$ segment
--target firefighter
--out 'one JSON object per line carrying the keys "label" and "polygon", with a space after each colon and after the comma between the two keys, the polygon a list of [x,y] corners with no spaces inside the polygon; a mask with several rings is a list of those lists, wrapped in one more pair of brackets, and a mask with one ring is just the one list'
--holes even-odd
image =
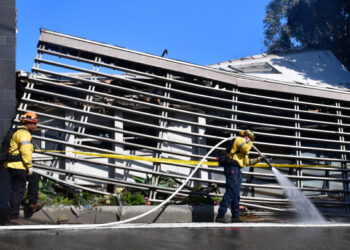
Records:
{"label": "firefighter", "polygon": [[228,160],[226,160],[223,164],[226,181],[225,186],[226,190],[222,200],[219,207],[218,214],[215,220],[217,222],[226,223],[225,216],[228,207],[231,206],[231,210],[232,216],[231,222],[241,222],[239,211],[240,192],[242,179],[242,174],[241,169],[249,165],[253,165],[257,163],[262,159],[261,157],[255,158],[249,158],[248,155],[252,147],[255,136],[250,130],[246,130],[240,132],[233,142],[227,149]]}
{"label": "firefighter", "polygon": [[27,218],[31,217],[34,213],[38,211],[43,207],[43,203],[38,202],[39,182],[39,178],[38,174],[33,172],[32,159],[32,154],[34,150],[33,144],[31,142],[32,136],[31,134],[35,131],[38,122],[37,115],[32,112],[28,112],[20,117],[21,126],[18,126],[11,139],[10,143],[9,152],[7,160],[4,164],[10,174],[12,186],[8,212],[9,219],[8,224],[13,225],[27,224],[23,221],[18,219],[20,207],[26,188],[26,183],[28,180],[28,198],[29,202],[24,209],[24,216]]}

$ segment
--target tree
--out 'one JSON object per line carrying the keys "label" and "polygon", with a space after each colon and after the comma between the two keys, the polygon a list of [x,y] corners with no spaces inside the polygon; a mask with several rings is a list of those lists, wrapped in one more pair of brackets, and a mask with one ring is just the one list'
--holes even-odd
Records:
{"label": "tree", "polygon": [[346,67],[350,70],[350,0],[272,0],[268,5],[266,9],[266,15],[264,19],[265,39],[264,43],[267,48],[267,52],[274,53],[281,51],[298,47],[318,49],[330,49]]}

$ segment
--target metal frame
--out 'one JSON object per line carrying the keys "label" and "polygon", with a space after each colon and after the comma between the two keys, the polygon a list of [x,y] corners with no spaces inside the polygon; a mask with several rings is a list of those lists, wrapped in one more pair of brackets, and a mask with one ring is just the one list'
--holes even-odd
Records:
{"label": "metal frame", "polygon": [[[341,214],[350,215],[348,166],[350,149],[350,92],[337,89],[324,89],[261,79],[237,73],[232,73],[138,52],[42,29],[37,54],[18,112],[35,111],[43,122],[37,126],[43,132],[32,137],[46,145],[53,145],[57,148],[106,153],[116,153],[199,160],[217,142],[246,128],[252,129],[257,135],[256,145],[277,163],[284,162],[301,165],[333,165],[333,168],[307,168],[289,169],[288,176],[305,193],[313,196],[316,205],[323,208],[331,207],[341,209]],[[180,164],[156,164],[150,165],[129,161],[111,160],[107,161],[94,157],[71,156],[67,153],[47,153],[48,160],[38,154],[35,166],[44,171],[49,171],[62,178],[68,178],[71,183],[90,182],[150,190],[150,200],[159,201],[163,194],[171,193],[174,188],[165,189],[159,185],[159,180],[169,178],[183,179],[195,166]],[[252,206],[279,211],[290,211],[288,203],[269,170],[249,168],[243,171],[242,203]],[[215,183],[222,185],[224,181],[221,168],[202,166],[198,176],[191,178],[191,185]],[[97,174],[86,175],[84,166],[107,170],[108,179]],[[150,175],[152,181],[146,185],[136,184],[132,177]],[[50,138],[49,133],[61,134],[56,138]],[[191,192],[185,189],[180,195],[186,196]],[[171,135],[179,139],[166,138]],[[208,160],[215,159],[215,153]],[[69,71],[74,73],[61,73]]]}

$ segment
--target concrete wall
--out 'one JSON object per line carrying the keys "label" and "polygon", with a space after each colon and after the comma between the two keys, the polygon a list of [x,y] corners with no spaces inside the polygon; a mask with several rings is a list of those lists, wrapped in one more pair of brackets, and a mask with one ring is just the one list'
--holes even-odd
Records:
{"label": "concrete wall", "polygon": [[0,0],[0,108],[0,140],[2,141],[3,138],[11,124],[11,120],[15,114],[16,100],[16,92],[15,75],[16,67],[15,63],[16,47],[16,13],[15,0]]}

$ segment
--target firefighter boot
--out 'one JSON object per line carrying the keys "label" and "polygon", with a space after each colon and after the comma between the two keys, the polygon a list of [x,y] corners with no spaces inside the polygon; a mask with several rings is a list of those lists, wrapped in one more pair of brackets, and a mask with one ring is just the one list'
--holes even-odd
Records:
{"label": "firefighter boot", "polygon": [[38,202],[35,204],[27,205],[24,209],[24,216],[25,218],[29,218],[32,217],[35,212],[37,212],[43,208],[44,204],[45,203]]}
{"label": "firefighter boot", "polygon": [[228,223],[228,221],[224,218],[226,217],[216,217],[215,222],[220,223]]}
{"label": "firefighter boot", "polygon": [[24,221],[17,218],[18,219],[11,219],[8,221],[8,225],[27,225],[28,223]]}

